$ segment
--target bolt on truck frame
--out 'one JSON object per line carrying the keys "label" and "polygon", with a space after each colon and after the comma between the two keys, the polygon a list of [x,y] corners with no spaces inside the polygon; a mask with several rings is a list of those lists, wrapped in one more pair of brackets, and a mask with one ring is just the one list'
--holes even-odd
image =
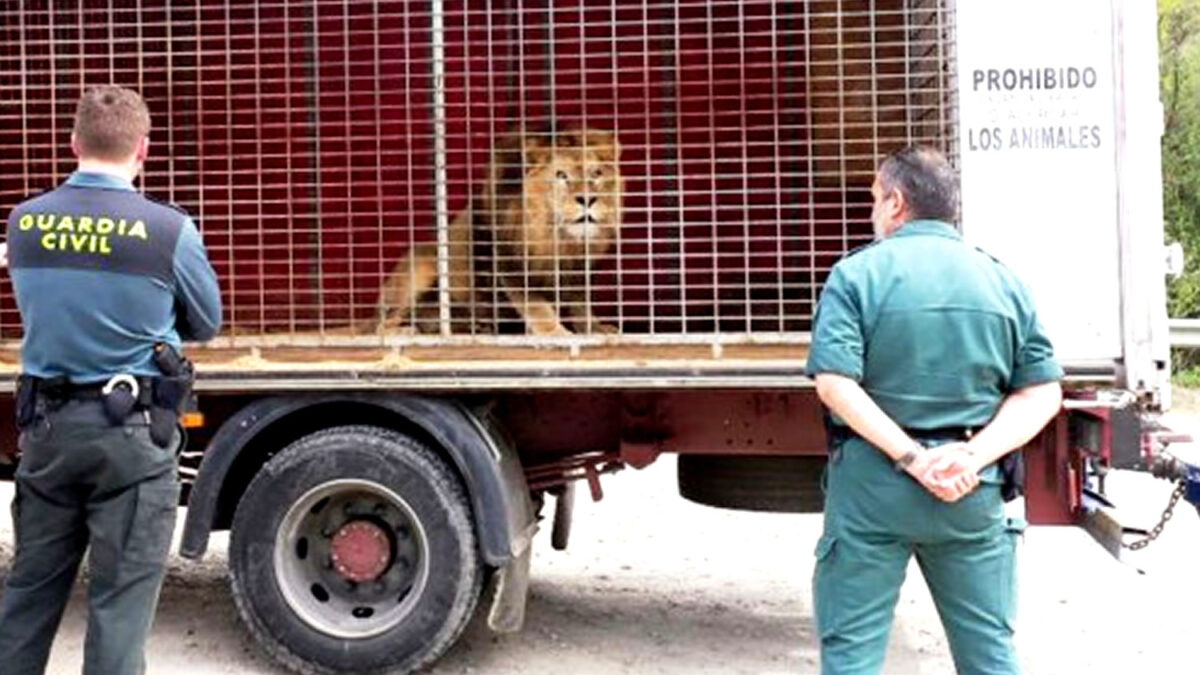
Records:
{"label": "bolt on truck frame", "polygon": [[[552,544],[567,546],[575,483],[601,498],[600,475],[677,453],[680,492],[689,499],[726,508],[820,511],[824,442],[819,404],[802,371],[812,315],[827,271],[846,251],[871,240],[869,189],[876,160],[899,145],[922,142],[945,150],[963,170],[963,233],[1028,279],[1068,374],[1069,396],[1062,414],[1027,448],[1027,514],[1034,523],[1082,522],[1109,466],[1184,470],[1158,458],[1164,439],[1143,421],[1169,401],[1160,192],[1155,14],[1153,2],[1075,0],[991,3],[942,0],[548,1],[265,0],[249,2],[143,0],[139,3],[21,4],[0,12],[0,207],[64,179],[72,108],[83,86],[110,81],[138,88],[154,111],[153,152],[140,186],[196,215],[220,278],[227,312],[222,337],[188,350],[199,369],[196,404],[181,464],[187,510],[181,553],[200,558],[213,530],[232,529],[229,556],[234,597],[249,630],[279,661],[304,672],[412,670],[433,661],[454,641],[480,601],[497,631],[520,628],[538,512],[553,497]],[[527,336],[520,320],[480,325],[453,306],[455,256],[494,256],[485,239],[458,246],[451,233],[456,216],[480,193],[500,137],[535,125],[600,129],[620,144],[621,218],[613,246],[574,268],[588,312],[613,330]],[[430,332],[359,330],[376,316],[380,289],[398,262],[419,245],[436,250]],[[8,285],[0,289],[0,365],[14,375],[19,368],[20,320]],[[557,312],[563,275],[542,289]]]}

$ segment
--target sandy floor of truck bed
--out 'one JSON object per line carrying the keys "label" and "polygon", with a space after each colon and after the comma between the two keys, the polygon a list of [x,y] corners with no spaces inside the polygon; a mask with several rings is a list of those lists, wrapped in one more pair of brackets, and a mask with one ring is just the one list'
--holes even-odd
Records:
{"label": "sandy floor of truck bed", "polygon": [[[397,370],[412,366],[429,366],[467,364],[476,367],[490,363],[500,367],[514,362],[526,365],[537,362],[570,363],[576,366],[610,367],[614,364],[646,365],[715,365],[732,362],[788,361],[800,363],[807,357],[807,345],[723,345],[716,349],[709,345],[609,345],[594,346],[549,346],[545,347],[478,345],[371,347],[316,346],[308,347],[189,347],[187,355],[204,370],[268,369],[272,370],[321,369],[343,365],[358,368]],[[0,349],[0,372],[15,371],[19,362],[18,350],[11,348]]]}
{"label": "sandy floor of truck bed", "polygon": [[[804,345],[628,345],[612,344],[537,346],[520,345],[378,346],[227,346],[187,348],[187,354],[197,364],[202,380],[234,386],[265,386],[265,382],[293,382],[298,387],[302,380],[316,377],[346,387],[350,381],[381,387],[419,381],[425,386],[492,378],[492,386],[502,386],[507,376],[523,381],[543,381],[554,378],[598,378],[611,374],[615,378],[635,378],[644,384],[653,384],[659,376],[677,384],[681,378],[704,379],[719,378],[726,375],[753,378],[798,376],[808,352]],[[19,354],[15,348],[0,349],[0,378],[8,379],[19,371]]]}

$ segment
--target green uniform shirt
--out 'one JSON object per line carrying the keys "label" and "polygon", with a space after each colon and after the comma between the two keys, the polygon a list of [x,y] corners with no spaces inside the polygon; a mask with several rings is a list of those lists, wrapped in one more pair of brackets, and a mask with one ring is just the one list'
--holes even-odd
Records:
{"label": "green uniform shirt", "polygon": [[808,374],[835,373],[858,381],[874,401],[901,426],[920,429],[984,425],[993,417],[1006,394],[1028,386],[1060,379],[1063,373],[1037,317],[1029,291],[1009,269],[985,253],[963,242],[955,227],[939,221],[922,220],[907,223],[889,237],[850,254],[834,267],[822,293],[815,318],[807,370]]}

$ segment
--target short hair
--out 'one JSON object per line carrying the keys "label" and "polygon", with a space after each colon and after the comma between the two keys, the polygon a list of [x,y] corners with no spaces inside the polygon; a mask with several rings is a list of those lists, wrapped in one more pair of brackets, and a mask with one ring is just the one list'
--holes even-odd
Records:
{"label": "short hair", "polygon": [[879,166],[878,175],[880,186],[884,191],[898,190],[904,195],[908,217],[913,220],[934,219],[953,223],[957,220],[959,207],[959,180],[957,172],[942,153],[932,148],[921,146],[909,146],[889,154]]}
{"label": "short hair", "polygon": [[81,158],[113,162],[124,161],[134,154],[143,138],[149,134],[151,126],[148,108],[136,91],[113,85],[103,85],[90,88],[82,95],[77,107],[73,129]]}

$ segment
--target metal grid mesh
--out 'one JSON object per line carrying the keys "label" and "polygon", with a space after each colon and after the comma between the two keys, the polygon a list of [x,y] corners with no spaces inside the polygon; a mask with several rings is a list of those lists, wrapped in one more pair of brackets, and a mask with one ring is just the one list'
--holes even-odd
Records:
{"label": "metal grid mesh", "polygon": [[[532,332],[609,333],[629,342],[796,341],[805,338],[824,275],[844,252],[871,239],[869,185],[877,158],[904,143],[923,142],[953,152],[951,13],[944,0],[693,1],[409,2],[346,0],[340,2],[91,1],[8,4],[0,19],[0,205],[5,212],[30,193],[51,187],[73,170],[69,136],[74,105],[84,85],[110,81],[138,88],[149,103],[156,125],[142,188],[189,210],[201,227],[226,300],[226,341],[401,343],[487,342]],[[0,336],[19,337],[19,318],[6,280],[0,291]],[[385,292],[396,285],[425,290],[395,302]]]}

